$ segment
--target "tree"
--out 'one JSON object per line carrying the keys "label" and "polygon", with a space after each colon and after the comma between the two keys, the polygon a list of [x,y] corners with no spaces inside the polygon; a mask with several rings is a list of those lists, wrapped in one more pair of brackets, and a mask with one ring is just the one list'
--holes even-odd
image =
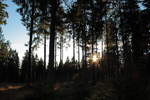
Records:
{"label": "tree", "polygon": [[36,7],[38,6],[36,6],[38,2],[36,1],[38,0],[31,0],[33,1],[27,0],[22,0],[24,1],[20,0],[14,0],[15,3],[21,7],[17,10],[22,16],[22,22],[23,20],[25,27],[26,25],[27,30],[29,30],[29,38],[30,36],[29,41],[29,57],[28,55],[29,59],[28,57],[29,63],[29,68],[31,69],[28,69],[30,73],[29,74],[29,82],[33,81],[32,80],[32,68],[31,61],[32,57],[31,59],[32,53],[32,48],[33,40],[32,42],[33,36],[35,25],[36,16],[34,15],[38,14],[34,12],[36,12]]}
{"label": "tree", "polygon": [[12,49],[10,46],[9,42],[5,40],[4,36],[0,33],[0,80],[2,81],[17,82],[19,78],[19,59],[17,51]]}
{"label": "tree", "polygon": [[6,73],[5,74],[6,70],[7,60],[9,53],[10,46],[8,41],[6,41],[2,33],[0,33],[0,79],[1,81],[5,81]]}
{"label": "tree", "polygon": [[51,18],[50,33],[50,47],[49,45],[50,49],[49,53],[50,51],[49,56],[49,69],[54,68],[54,50],[55,46],[54,48],[55,41],[56,31],[56,20],[57,16],[56,16],[59,5],[59,0],[53,0],[50,2],[51,6],[51,11],[50,9]]}
{"label": "tree", "polygon": [[29,77],[28,74],[29,76],[29,70],[28,72],[29,68],[28,70],[29,66],[29,62],[28,57],[29,56],[28,51],[26,51],[23,58],[21,67],[21,71],[20,80],[24,82],[27,82]]}
{"label": "tree", "polygon": [[[44,79],[45,79],[46,75],[46,68],[44,67],[44,63],[42,59],[39,60],[38,56],[37,55],[33,55],[32,53],[32,60],[31,58],[32,63],[31,61],[32,65],[32,70],[33,68],[32,73],[32,81],[37,82],[35,81],[40,81]],[[31,73],[27,70],[31,69],[29,67],[29,63],[28,59],[29,53],[30,52],[26,51],[22,61],[21,70],[20,80],[23,82],[28,82],[29,78],[30,78],[29,73]]]}
{"label": "tree", "polygon": [[0,3],[0,34],[2,32],[1,25],[6,24],[6,19],[8,16],[8,14],[6,10],[7,5],[2,2],[5,0],[1,0]]}
{"label": "tree", "polygon": [[120,23],[119,24],[120,15],[119,17],[120,13],[119,10],[120,10],[119,6],[120,8],[119,1],[117,0],[110,0],[112,1],[108,1],[105,7],[105,11],[106,11],[104,15],[105,16],[104,23],[105,21],[103,28],[104,26],[104,33],[103,35],[105,39],[106,51],[104,57],[104,62],[102,62],[106,64],[104,64],[105,66],[101,69],[103,70],[107,70],[107,72],[105,73],[107,73],[106,77],[108,76],[109,79],[113,77],[114,78],[118,77],[119,76],[120,64],[121,60],[120,62],[120,58],[119,49],[120,51],[119,43],[121,43],[120,37],[122,36],[119,36],[120,31],[119,27]]}
{"label": "tree", "polygon": [[150,46],[148,44],[150,43],[149,40],[150,35],[148,34],[150,33],[149,29],[150,25],[150,21],[148,20],[150,16],[150,1],[148,0],[144,0],[143,3],[143,4],[145,8],[141,13],[141,19],[142,19],[140,23],[143,24],[140,26],[144,26],[140,28],[143,28],[140,30],[143,30],[143,42],[144,40],[143,44],[144,48],[143,46],[144,49],[144,53],[146,54],[149,54]]}
{"label": "tree", "polygon": [[42,59],[40,59],[37,63],[36,73],[37,77],[37,81],[38,79],[39,81],[45,79],[46,72],[46,68],[44,67],[44,63]]}
{"label": "tree", "polygon": [[[146,68],[144,73],[145,77],[149,76],[149,74],[148,74],[150,70],[149,66],[150,62],[149,64],[150,51],[149,53],[150,49],[150,44],[149,46],[150,42],[150,29],[149,31],[150,23],[150,19],[149,21],[150,13],[150,1],[148,0],[144,0],[143,3],[143,4],[145,8],[141,13],[141,17],[142,21],[140,22],[142,27],[141,26],[143,33],[142,38],[143,36],[143,42],[142,43],[144,44],[142,44],[144,51],[144,57],[147,59],[143,59],[142,64],[143,65],[147,64],[146,65]],[[145,63],[146,60],[147,63]]]}
{"label": "tree", "polygon": [[40,19],[38,24],[37,33],[40,34],[44,35],[44,65],[46,69],[46,43],[47,35],[49,35],[49,31],[48,31],[50,23],[49,22],[48,6],[49,2],[48,4],[48,0],[42,1],[44,0],[40,0],[38,1],[40,5],[39,6],[39,19]]}
{"label": "tree", "polygon": [[13,82],[17,82],[19,79],[19,57],[17,52],[15,51],[17,50],[13,50],[11,48],[8,55],[7,66],[7,73],[6,78],[7,76],[8,81]]}

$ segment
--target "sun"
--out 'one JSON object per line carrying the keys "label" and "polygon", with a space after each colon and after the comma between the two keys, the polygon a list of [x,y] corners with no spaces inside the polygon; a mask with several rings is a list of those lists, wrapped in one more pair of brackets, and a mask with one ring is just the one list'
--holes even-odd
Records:
{"label": "sun", "polygon": [[94,53],[93,55],[91,54],[87,59],[90,65],[91,64],[98,64],[98,63],[100,59],[100,57],[98,53]]}
{"label": "sun", "polygon": [[92,60],[93,62],[97,62],[98,60],[98,59],[97,55],[93,55]]}

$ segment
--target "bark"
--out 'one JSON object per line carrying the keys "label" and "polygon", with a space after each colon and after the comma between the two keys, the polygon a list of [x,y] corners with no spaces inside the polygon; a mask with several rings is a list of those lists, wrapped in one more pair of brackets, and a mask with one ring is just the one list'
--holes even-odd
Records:
{"label": "bark", "polygon": [[44,68],[46,68],[46,33],[44,36]]}
{"label": "bark", "polygon": [[73,62],[75,62],[75,35],[74,28],[74,24],[72,23],[73,36]]}
{"label": "bark", "polygon": [[60,38],[60,61],[63,61],[63,35],[61,35]]}
{"label": "bark", "polygon": [[57,38],[55,38],[55,42],[54,45],[55,43],[54,47],[55,45],[54,50],[54,67],[56,68],[57,59],[56,61],[57,53]]}
{"label": "bark", "polygon": [[92,20],[91,24],[92,22],[91,29],[92,41],[92,56],[94,52],[94,19],[95,21],[94,14],[94,7],[93,0],[90,0],[91,7],[92,13]]}
{"label": "bark", "polygon": [[58,6],[58,4],[57,0],[53,0],[51,6],[52,4],[51,11],[51,21],[50,32],[51,30],[50,36],[50,40],[49,53],[49,69],[53,69],[54,67],[54,51],[55,45],[54,47],[55,43],[56,31],[56,14]]}
{"label": "bark", "polygon": [[30,28],[30,32],[29,45],[29,59],[28,57],[29,63],[29,82],[32,82],[32,66],[31,61],[32,63],[31,59],[32,60],[31,58],[32,54],[32,42],[33,34],[33,30],[34,18],[33,20],[34,14],[34,0],[33,0],[32,4],[33,2],[32,7],[31,21],[30,26],[31,24]]}
{"label": "bark", "polygon": [[80,48],[79,37],[78,40],[78,67],[80,70]]}

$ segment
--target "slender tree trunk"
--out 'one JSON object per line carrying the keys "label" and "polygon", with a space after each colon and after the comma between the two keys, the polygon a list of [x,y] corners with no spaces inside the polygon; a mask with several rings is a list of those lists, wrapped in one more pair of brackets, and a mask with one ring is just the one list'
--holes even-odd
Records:
{"label": "slender tree trunk", "polygon": [[79,37],[78,40],[78,69],[80,69],[80,48]]}
{"label": "slender tree trunk", "polygon": [[100,68],[102,69],[102,73],[101,76],[102,74],[102,79],[104,79],[105,73],[104,60],[104,50],[103,45],[104,47],[103,43],[104,39],[103,41],[103,37],[102,35],[102,39],[101,42],[102,40],[101,45],[101,49],[102,47],[101,52],[101,62],[100,66],[101,64]]}
{"label": "slender tree trunk", "polygon": [[32,4],[33,2],[32,7],[32,12],[31,19],[30,28],[30,32],[29,45],[29,82],[32,82],[32,64],[31,61],[32,63],[31,59],[32,61],[31,55],[32,57],[32,42],[33,34],[33,30],[34,18],[33,20],[34,14],[34,0],[33,0]]}
{"label": "slender tree trunk", "polygon": [[82,50],[83,56],[83,68],[86,68],[87,66],[87,62],[86,57],[87,59],[87,51],[86,46],[87,48],[87,42],[86,44],[87,40],[86,41],[87,38],[85,30],[85,23],[82,27],[82,40],[83,38],[82,43],[82,48],[83,52]]}
{"label": "slender tree trunk", "polygon": [[62,39],[61,41],[62,36],[60,34],[60,61],[62,60],[61,56],[62,58]]}
{"label": "slender tree trunk", "polygon": [[56,31],[56,14],[58,6],[57,2],[58,4],[57,0],[53,0],[50,2],[52,2],[51,6],[52,4],[51,11],[51,21],[50,32],[51,30],[50,39],[50,44],[49,48],[50,46],[49,50],[50,48],[49,57],[49,69],[53,69],[54,67],[54,51],[55,45],[54,47],[55,43],[55,39],[56,35],[55,29]]}
{"label": "slender tree trunk", "polygon": [[84,43],[82,39],[82,68],[84,68],[84,55],[85,57],[84,52]]}
{"label": "slender tree trunk", "polygon": [[85,50],[84,54],[85,52],[84,56],[85,55],[84,59],[84,63],[86,64],[84,64],[87,69],[87,44],[86,37],[87,39],[86,35],[86,33],[84,39],[85,37],[84,49]]}
{"label": "slender tree trunk", "polygon": [[63,46],[64,46],[63,35],[62,37],[62,63],[63,61]]}
{"label": "slender tree trunk", "polygon": [[101,53],[101,57],[103,60],[104,52],[104,46],[103,48],[104,44],[103,37],[102,38],[102,44],[101,42],[102,47],[100,48],[102,48]]}
{"label": "slender tree trunk", "polygon": [[118,34],[116,32],[115,36],[116,40],[115,38],[116,51],[116,67],[117,65],[116,72],[116,76],[114,77],[118,77],[119,75],[119,65],[120,65],[119,61],[119,57],[118,44],[118,35],[117,37]]}
{"label": "slender tree trunk", "polygon": [[94,52],[94,35],[95,37],[94,30],[94,19],[95,21],[94,14],[94,9],[93,0],[90,0],[90,2],[92,13],[92,20],[91,25],[92,23],[91,27],[91,31],[92,39],[92,56]]}
{"label": "slender tree trunk", "polygon": [[98,44],[97,37],[99,36],[96,36],[96,53],[98,53]]}
{"label": "slender tree trunk", "polygon": [[60,38],[60,61],[64,60],[63,59],[63,35],[61,35]]}
{"label": "slender tree trunk", "polygon": [[108,36],[109,38],[108,33],[108,32],[107,28],[108,30],[107,19],[105,15],[105,35],[106,41],[105,39],[106,43],[106,64],[107,62],[106,69],[106,79],[109,79],[110,77],[110,71],[109,66],[110,68],[109,64],[110,66],[109,57],[109,40]]}
{"label": "slender tree trunk", "polygon": [[134,64],[132,62],[131,49],[129,42],[130,44],[130,42],[128,38],[128,36],[122,36],[123,49],[123,53],[124,65],[124,73],[128,78],[130,76],[132,69],[131,68],[133,67],[129,67]]}
{"label": "slender tree trunk", "polygon": [[44,68],[46,68],[46,33],[44,36]]}
{"label": "slender tree trunk", "polygon": [[54,51],[55,49],[54,54],[54,67],[56,68],[57,59],[56,61],[57,53],[57,36],[55,39],[55,46]]}
{"label": "slender tree trunk", "polygon": [[75,62],[75,33],[74,28],[74,24],[72,22],[72,26],[73,38],[73,62]]}

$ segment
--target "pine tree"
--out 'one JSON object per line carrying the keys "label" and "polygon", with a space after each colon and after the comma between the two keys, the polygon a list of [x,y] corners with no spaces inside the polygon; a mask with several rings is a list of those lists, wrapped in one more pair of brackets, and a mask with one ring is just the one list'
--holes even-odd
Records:
{"label": "pine tree", "polygon": [[7,61],[9,53],[10,45],[8,41],[6,41],[2,33],[0,33],[0,79],[1,81],[0,82],[7,80],[5,79],[6,77],[6,71]]}
{"label": "pine tree", "polygon": [[28,51],[26,51],[23,58],[21,67],[21,71],[20,80],[23,82],[27,82],[29,77],[28,74],[29,76],[29,70],[28,72],[29,68],[29,63],[28,58],[29,54],[28,56]]}
{"label": "pine tree", "polygon": [[50,51],[49,56],[49,69],[53,69],[54,67],[54,57],[55,59],[54,54],[54,50],[55,46],[53,45],[55,45],[56,31],[56,20],[57,16],[56,15],[58,10],[59,4],[59,0],[53,0],[50,2],[51,6],[51,11],[50,9],[51,18],[50,33],[50,42],[49,51],[50,49],[49,53]]}
{"label": "pine tree", "polygon": [[44,67],[44,63],[42,59],[40,59],[37,63],[37,71],[36,69],[37,76],[37,80],[41,81],[42,80],[46,78],[45,76],[46,72],[46,68]]}
{"label": "pine tree", "polygon": [[36,9],[35,11],[37,3],[37,1],[35,0],[29,1],[31,0],[27,1],[29,0],[22,0],[24,1],[20,0],[14,0],[15,3],[21,7],[17,10],[22,16],[22,22],[23,20],[25,27],[26,25],[27,30],[29,30],[29,38],[30,36],[29,41],[29,54],[28,58],[29,62],[29,68],[31,68],[27,70],[31,73],[27,73],[29,74],[29,80],[27,81],[31,82],[32,80],[32,66],[31,64],[32,60],[31,62],[32,57],[31,59],[32,55],[32,51],[33,37],[34,30],[35,26],[35,22],[36,18],[35,13]]}
{"label": "pine tree", "polygon": [[7,77],[8,81],[13,82],[17,82],[19,79],[19,61],[18,52],[17,54],[16,50],[14,50],[10,49],[8,57],[7,66]]}
{"label": "pine tree", "polygon": [[2,2],[5,0],[1,0],[0,3],[0,34],[2,32],[1,25],[6,24],[6,20],[8,16],[8,14],[6,10],[7,5]]}

